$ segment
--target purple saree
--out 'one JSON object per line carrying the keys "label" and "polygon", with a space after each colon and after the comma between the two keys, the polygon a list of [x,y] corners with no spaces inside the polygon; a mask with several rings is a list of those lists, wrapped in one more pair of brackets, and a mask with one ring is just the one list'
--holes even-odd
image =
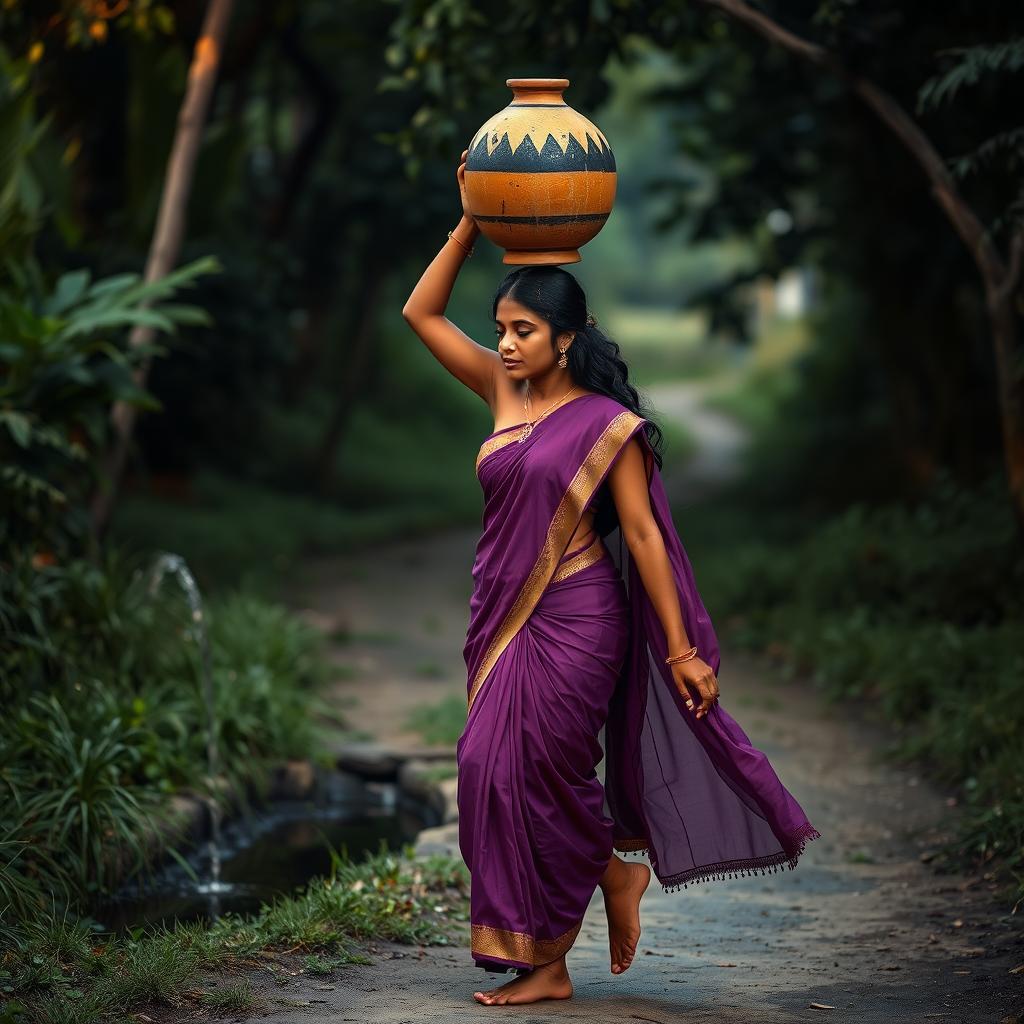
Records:
{"label": "purple saree", "polygon": [[[464,654],[468,672],[468,715],[457,745],[460,849],[471,874],[471,952],[476,965],[491,971],[529,971],[569,950],[613,850],[648,853],[653,871],[665,890],[705,879],[794,867],[806,843],[820,835],[760,752],[719,702],[700,720],[694,719],[672,678],[663,628],[625,545],[591,534],[569,552],[568,541],[626,443],[636,436],[644,453],[652,511],[662,533],[678,590],[687,636],[718,675],[718,643],[673,522],[663,484],[639,416],[604,395],[586,394],[557,407],[527,435],[521,423],[486,437],[477,456],[477,472],[484,494],[483,528],[472,567],[474,584]],[[604,786],[595,770],[604,755]]]}

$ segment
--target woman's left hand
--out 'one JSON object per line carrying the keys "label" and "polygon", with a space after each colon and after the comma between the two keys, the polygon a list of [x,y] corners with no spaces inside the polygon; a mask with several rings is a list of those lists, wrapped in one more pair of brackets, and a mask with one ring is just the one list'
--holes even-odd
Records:
{"label": "woman's left hand", "polygon": [[686,701],[688,707],[692,712],[695,706],[685,684],[689,684],[699,691],[702,703],[696,708],[695,717],[699,719],[705,716],[710,708],[718,701],[719,689],[717,679],[711,667],[697,656],[685,661],[672,663],[670,666],[676,686]]}

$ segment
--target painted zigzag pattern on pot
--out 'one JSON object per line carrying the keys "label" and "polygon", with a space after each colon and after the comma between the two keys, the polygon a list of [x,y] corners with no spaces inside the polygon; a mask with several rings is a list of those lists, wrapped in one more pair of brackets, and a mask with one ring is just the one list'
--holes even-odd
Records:
{"label": "painted zigzag pattern on pot", "polygon": [[581,171],[614,173],[616,169],[614,155],[602,135],[597,143],[589,131],[581,133],[586,141],[586,147],[569,131],[548,131],[545,140],[538,150],[533,131],[517,126],[498,135],[497,131],[481,132],[471,143],[466,164],[467,171],[492,171],[530,173]]}
{"label": "painted zigzag pattern on pot", "polygon": [[606,137],[596,125],[574,108],[563,101],[556,103],[513,102],[495,114],[478,129],[469,146],[467,169],[538,172],[568,170],[616,171],[614,156]]}

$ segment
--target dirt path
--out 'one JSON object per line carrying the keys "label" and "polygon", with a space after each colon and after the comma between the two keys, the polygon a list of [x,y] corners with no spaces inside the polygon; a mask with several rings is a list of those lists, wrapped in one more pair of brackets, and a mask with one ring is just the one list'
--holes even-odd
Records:
{"label": "dirt path", "polygon": [[[576,992],[571,1000],[501,1008],[480,1007],[470,993],[510,980],[475,968],[467,948],[378,946],[378,963],[336,971],[331,992],[298,977],[286,995],[317,1000],[309,1009],[276,1011],[261,1019],[277,1022],[308,1020],[391,1022],[447,1022],[507,1014],[533,1022],[578,1018],[591,1022],[638,1021],[753,1024],[820,1019],[865,1022],[1014,1022],[1024,1010],[1024,975],[1009,972],[1024,962],[1021,923],[995,901],[989,880],[937,875],[926,861],[952,823],[948,797],[910,770],[884,765],[878,757],[881,727],[854,708],[829,709],[807,683],[784,682],[755,660],[722,650],[721,701],[773,763],[823,836],[808,846],[797,870],[704,883],[666,894],[654,880],[642,902],[643,931],[636,960],[623,976],[610,975],[602,895],[596,890],[579,937],[567,957]],[[359,672],[339,686],[338,698],[355,725],[398,747],[421,746],[420,738],[402,728],[406,709],[451,694],[465,697],[463,647],[476,530],[456,530],[433,539],[399,543],[314,567],[302,583],[305,599],[328,622],[348,624],[358,639],[337,652]],[[662,416],[682,415],[701,440],[703,454],[681,472],[666,471],[670,492],[705,496],[734,469],[743,438],[726,419],[701,409],[695,389],[652,391],[650,398]],[[435,832],[423,848],[459,849],[452,826]]]}

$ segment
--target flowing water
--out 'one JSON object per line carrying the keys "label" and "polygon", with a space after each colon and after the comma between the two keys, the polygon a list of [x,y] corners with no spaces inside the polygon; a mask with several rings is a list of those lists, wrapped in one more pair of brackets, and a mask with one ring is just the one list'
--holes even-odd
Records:
{"label": "flowing water", "polygon": [[207,783],[210,790],[204,795],[210,817],[210,836],[208,841],[209,877],[199,883],[201,892],[215,894],[221,891],[221,810],[214,793],[214,787],[219,771],[219,755],[217,741],[216,710],[213,688],[212,671],[208,637],[200,592],[195,580],[183,558],[177,554],[162,552],[155,561],[149,581],[149,593],[154,596],[167,573],[174,576],[180,583],[185,593],[190,612],[190,628],[199,650],[201,684],[206,716]]}
{"label": "flowing water", "polygon": [[148,579],[148,593],[155,595],[166,576],[172,576],[181,586],[188,602],[191,632],[199,653],[199,671],[205,711],[207,792],[201,795],[209,815],[209,835],[204,847],[185,859],[185,865],[173,860],[151,876],[142,875],[123,886],[112,898],[93,910],[92,916],[106,928],[119,931],[142,925],[201,919],[211,921],[228,912],[251,913],[278,895],[289,894],[315,876],[330,874],[333,850],[356,861],[383,848],[396,850],[413,841],[421,830],[439,823],[436,811],[402,795],[393,783],[366,782],[355,776],[336,771],[318,774],[312,795],[304,800],[278,801],[255,814],[224,824],[215,791],[220,765],[216,711],[209,641],[200,591],[182,556],[164,551],[155,560]]}
{"label": "flowing water", "polygon": [[332,850],[355,861],[384,847],[398,852],[404,844],[413,842],[421,830],[439,824],[437,812],[400,792],[393,783],[366,782],[355,776],[335,771],[318,776],[314,793],[306,800],[278,801],[248,819],[242,817],[224,824],[217,849],[218,885],[209,885],[212,869],[209,846],[186,859],[200,883],[176,862],[171,862],[151,879],[136,879],[122,887],[114,899],[93,910],[91,915],[107,929],[120,931],[140,925],[203,919],[210,922],[227,913],[251,913],[278,895],[288,895],[314,877],[330,875]]}

